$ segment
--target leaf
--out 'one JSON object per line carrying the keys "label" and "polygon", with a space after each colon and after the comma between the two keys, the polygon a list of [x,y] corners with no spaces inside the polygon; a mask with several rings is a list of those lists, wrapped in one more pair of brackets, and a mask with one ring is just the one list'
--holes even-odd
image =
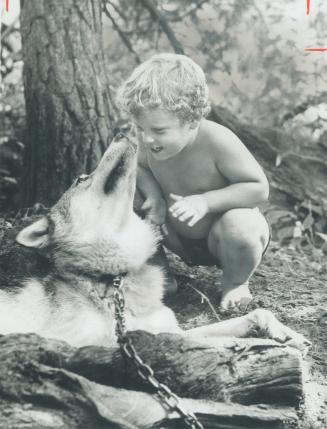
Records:
{"label": "leaf", "polygon": [[293,238],[298,238],[302,237],[302,235],[303,227],[300,221],[297,221],[295,226],[293,230]]}
{"label": "leaf", "polygon": [[270,210],[272,211],[268,211],[265,215],[269,223],[269,224],[273,225],[279,223],[283,221],[287,221],[293,219],[297,218],[296,217],[292,212],[285,210]]}
{"label": "leaf", "polygon": [[318,107],[318,114],[321,119],[326,120],[327,120],[327,104],[325,103],[321,103]]}
{"label": "leaf", "polygon": [[290,238],[293,238],[294,234],[294,227],[283,227],[285,228],[281,228],[278,232],[278,237],[281,241],[282,240]]}
{"label": "leaf", "polygon": [[303,225],[303,229],[305,230],[311,228],[314,223],[314,220],[310,212],[305,219],[302,224]]}
{"label": "leaf", "polygon": [[316,232],[315,234],[321,238],[326,242],[327,242],[327,234]]}
{"label": "leaf", "polygon": [[282,160],[282,156],[279,154],[277,154],[275,162],[275,166],[278,167],[281,165]]}
{"label": "leaf", "polygon": [[314,106],[310,106],[303,114],[303,118],[306,124],[309,124],[314,122],[317,121],[318,117],[318,113],[319,113],[318,109]]}

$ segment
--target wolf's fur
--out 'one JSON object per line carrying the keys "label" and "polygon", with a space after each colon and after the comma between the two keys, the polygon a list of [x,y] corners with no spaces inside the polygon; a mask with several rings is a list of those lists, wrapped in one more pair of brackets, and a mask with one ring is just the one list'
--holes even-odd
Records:
{"label": "wolf's fur", "polygon": [[290,339],[296,347],[303,348],[306,343],[305,338],[278,322],[272,314],[265,310],[257,310],[245,316],[188,331],[181,330],[172,311],[162,303],[163,291],[163,275],[160,269],[147,262],[155,251],[158,238],[151,225],[138,217],[133,210],[133,200],[135,189],[136,161],[136,145],[125,136],[118,135],[104,154],[97,168],[91,175],[78,178],[47,215],[22,230],[17,237],[17,241],[25,246],[37,248],[51,261],[53,269],[46,277],[26,278],[20,291],[0,290],[0,333],[6,334],[16,332],[34,332],[46,337],[57,338],[76,346],[91,345],[112,345],[116,340],[114,332],[113,289],[107,286],[108,276],[126,273],[123,287],[126,303],[126,321],[128,330],[143,329],[154,333],[163,332],[177,332],[190,336],[244,336],[256,325],[266,330],[272,338],[282,341]]}

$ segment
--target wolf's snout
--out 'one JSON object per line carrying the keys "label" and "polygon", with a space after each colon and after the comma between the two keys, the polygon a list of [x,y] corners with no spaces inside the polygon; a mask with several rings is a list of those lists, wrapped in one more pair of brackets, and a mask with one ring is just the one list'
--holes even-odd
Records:
{"label": "wolf's snout", "polygon": [[128,142],[130,141],[129,137],[125,134],[123,132],[119,131],[114,137],[113,142],[114,143],[122,141]]}
{"label": "wolf's snout", "polygon": [[122,191],[126,185],[126,190],[133,186],[132,180],[135,175],[136,163],[137,145],[133,138],[128,136],[121,132],[119,132],[110,143],[99,164],[95,171],[96,185],[102,194],[108,195],[112,193],[117,187],[119,185]]}
{"label": "wolf's snout", "polygon": [[112,141],[112,143],[127,143],[135,152],[137,149],[137,145],[133,138],[130,138],[128,135],[121,131],[119,131],[115,136]]}
{"label": "wolf's snout", "polygon": [[125,163],[124,157],[121,157],[116,164],[112,170],[108,174],[104,184],[104,188],[103,189],[105,194],[109,194],[114,188],[118,181],[123,175],[124,171]]}

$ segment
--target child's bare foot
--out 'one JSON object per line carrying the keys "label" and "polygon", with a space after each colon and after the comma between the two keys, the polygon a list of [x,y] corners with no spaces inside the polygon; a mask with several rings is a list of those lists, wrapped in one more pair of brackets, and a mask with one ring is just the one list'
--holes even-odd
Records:
{"label": "child's bare foot", "polygon": [[252,300],[252,296],[249,290],[248,283],[244,283],[244,284],[223,290],[221,302],[220,307],[225,310],[235,308],[246,308],[250,301]]}

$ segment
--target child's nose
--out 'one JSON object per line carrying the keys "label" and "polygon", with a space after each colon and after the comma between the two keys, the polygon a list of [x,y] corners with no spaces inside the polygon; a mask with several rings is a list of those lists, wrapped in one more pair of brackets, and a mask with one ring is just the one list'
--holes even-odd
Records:
{"label": "child's nose", "polygon": [[151,144],[155,141],[154,140],[152,136],[146,133],[144,133],[143,138],[144,143],[147,144]]}

